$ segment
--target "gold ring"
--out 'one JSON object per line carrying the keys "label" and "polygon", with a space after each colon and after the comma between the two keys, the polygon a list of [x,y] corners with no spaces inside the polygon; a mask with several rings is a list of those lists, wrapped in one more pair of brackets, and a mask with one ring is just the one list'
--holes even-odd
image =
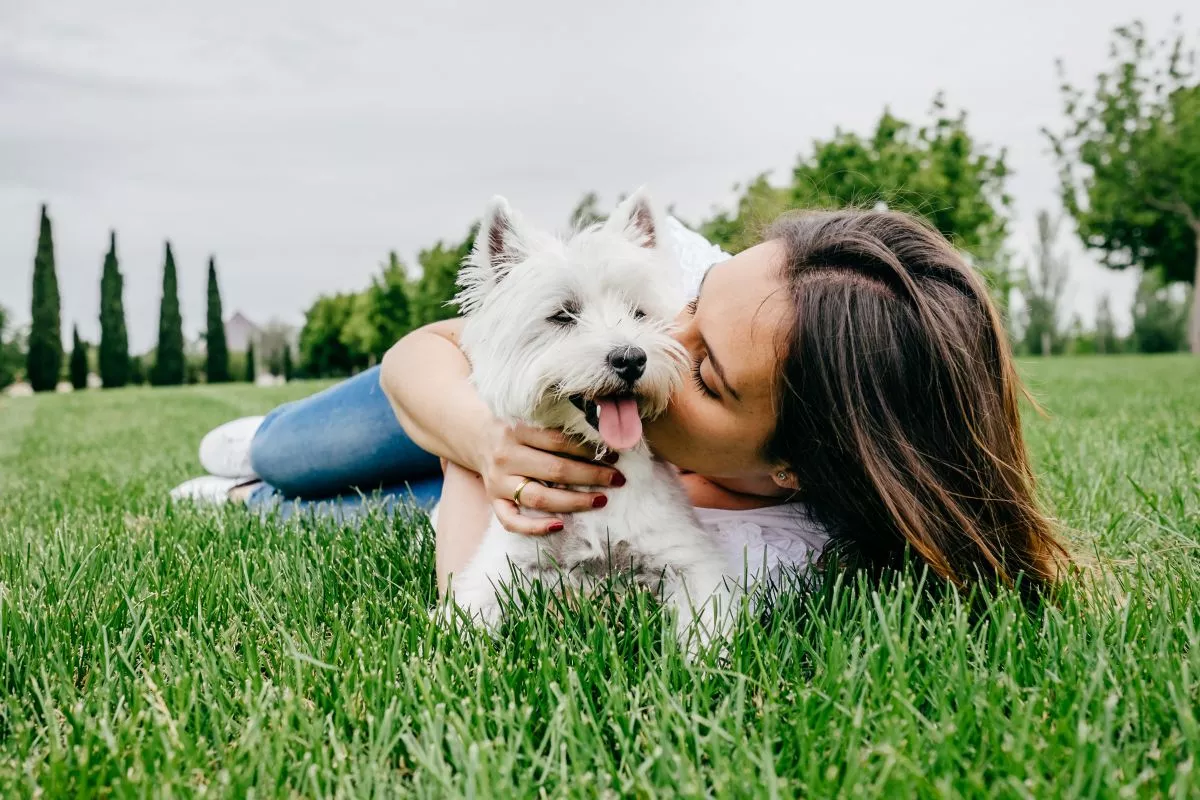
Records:
{"label": "gold ring", "polygon": [[533,482],[533,478],[525,477],[513,493],[513,502],[519,509],[521,506],[520,501],[520,497],[523,490],[529,483]]}

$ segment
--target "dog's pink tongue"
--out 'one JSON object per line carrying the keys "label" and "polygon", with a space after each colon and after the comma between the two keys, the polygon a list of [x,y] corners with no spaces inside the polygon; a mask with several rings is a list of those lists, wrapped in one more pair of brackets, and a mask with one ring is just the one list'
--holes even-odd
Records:
{"label": "dog's pink tongue", "polygon": [[612,398],[601,398],[596,401],[599,414],[599,431],[603,440],[611,448],[619,451],[631,449],[640,441],[642,434],[642,423],[638,413],[636,400],[631,396]]}

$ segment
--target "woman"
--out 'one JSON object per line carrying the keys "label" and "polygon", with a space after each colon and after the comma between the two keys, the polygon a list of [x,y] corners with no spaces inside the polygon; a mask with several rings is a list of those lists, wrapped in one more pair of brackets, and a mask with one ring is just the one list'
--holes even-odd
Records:
{"label": "woman", "polygon": [[[962,587],[977,581],[1021,586],[1035,594],[1057,581],[1068,557],[1038,505],[1017,411],[1020,386],[1001,325],[982,282],[944,238],[911,216],[889,212],[838,211],[789,214],[777,221],[762,243],[709,269],[694,300],[680,315],[678,338],[696,361],[692,382],[675,396],[666,414],[644,427],[655,454],[675,465],[702,520],[730,536],[755,526],[767,541],[767,560],[804,565],[831,538],[873,569],[898,565],[908,549],[944,581]],[[348,441],[357,430],[379,442],[377,462],[351,458],[342,473],[321,485],[278,487],[291,494],[324,494],[349,485],[374,486],[416,476],[440,462],[445,465],[442,510],[436,523],[439,585],[470,558],[493,511],[511,531],[540,536],[557,530],[557,519],[521,515],[522,506],[560,515],[602,506],[606,493],[547,488],[536,481],[621,488],[618,471],[553,431],[503,427],[492,418],[468,382],[468,366],[457,346],[458,320],[419,329],[396,344],[383,361],[373,421],[362,414],[362,403],[348,411],[353,426],[329,419],[320,441]],[[253,466],[267,480],[313,475],[299,459],[311,448],[295,430],[279,439],[287,409],[260,429],[253,442]],[[299,404],[312,420],[323,402],[347,412],[336,399],[353,381]],[[413,461],[402,465],[385,452],[394,446]],[[395,416],[390,420],[379,411],[385,398]],[[321,452],[315,467],[336,463]]]}

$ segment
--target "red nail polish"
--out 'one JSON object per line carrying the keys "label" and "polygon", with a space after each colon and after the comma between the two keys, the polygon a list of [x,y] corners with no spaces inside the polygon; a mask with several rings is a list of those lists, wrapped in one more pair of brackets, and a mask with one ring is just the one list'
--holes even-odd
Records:
{"label": "red nail polish", "polygon": [[559,522],[555,522],[550,524],[547,530],[549,534],[550,533],[556,533],[562,531],[564,527],[563,523]]}
{"label": "red nail polish", "polygon": [[623,487],[626,483],[626,478],[621,472],[615,472],[609,484],[614,487]]}
{"label": "red nail polish", "polygon": [[598,496],[594,498],[592,503],[592,507],[596,509],[602,508],[606,506],[608,501],[606,496],[602,495],[598,495]]}

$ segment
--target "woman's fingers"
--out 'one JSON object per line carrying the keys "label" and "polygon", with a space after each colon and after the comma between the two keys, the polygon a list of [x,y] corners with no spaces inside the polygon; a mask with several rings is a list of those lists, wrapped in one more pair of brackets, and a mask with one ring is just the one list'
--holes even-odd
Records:
{"label": "woman's fingers", "polygon": [[[518,424],[510,427],[497,426],[492,429],[496,436],[489,440],[490,453],[484,474],[487,491],[491,495],[493,511],[506,529],[519,534],[542,535],[563,529],[561,520],[521,514],[523,508],[554,515],[581,512],[604,507],[609,499],[601,492],[554,488],[544,485],[618,487],[625,485],[625,477],[617,470],[596,461],[592,445],[582,444],[559,431]],[[512,498],[520,487],[519,506]]]}
{"label": "woman's fingers", "polygon": [[494,500],[492,506],[497,518],[505,529],[517,534],[535,536],[544,535],[562,530],[563,523],[559,520],[551,518],[535,518],[521,514],[516,505],[510,500]]}
{"label": "woman's fingers", "polygon": [[536,480],[570,486],[624,486],[624,477],[616,469],[593,462],[578,461],[531,448],[522,453],[521,464],[513,464],[513,472],[518,475],[531,477]]}
{"label": "woman's fingers", "polygon": [[607,503],[607,499],[603,494],[595,492],[583,492],[565,489],[547,487],[533,479],[526,483],[526,478],[512,476],[513,494],[520,486],[519,507],[555,514],[574,513],[604,507]]}
{"label": "woman's fingers", "polygon": [[592,461],[596,460],[597,453],[593,445],[582,443],[558,430],[540,428],[521,423],[512,426],[513,437],[520,443],[541,450],[565,454]]}

